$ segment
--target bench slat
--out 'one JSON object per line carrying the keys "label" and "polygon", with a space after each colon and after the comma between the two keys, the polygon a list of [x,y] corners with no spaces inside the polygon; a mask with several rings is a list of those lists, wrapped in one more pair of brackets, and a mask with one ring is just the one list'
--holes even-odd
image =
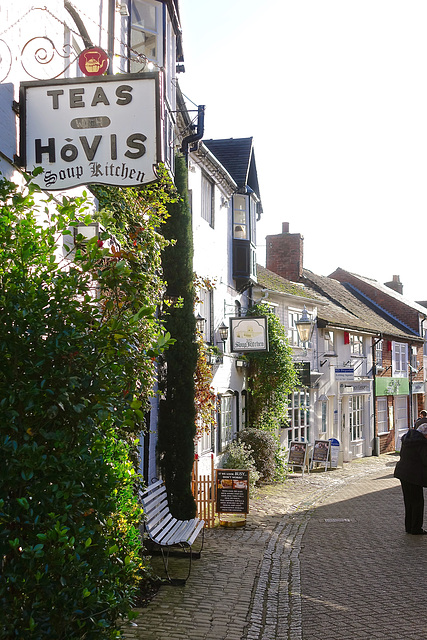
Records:
{"label": "bench slat", "polygon": [[197,518],[184,521],[175,519],[170,512],[167,497],[166,488],[163,481],[159,480],[142,492],[140,496],[146,520],[146,528],[150,538],[156,543],[162,546],[173,546],[182,543],[186,543],[191,546],[197,537],[204,525],[204,521]]}
{"label": "bench slat", "polygon": [[144,502],[147,504],[151,504],[156,501],[160,499],[167,499],[167,493],[165,488],[164,487],[152,492],[151,492],[142,496],[142,502]]}
{"label": "bench slat", "polygon": [[164,539],[164,543],[169,545],[182,543],[186,541],[194,527],[192,523],[188,523],[185,521],[177,521],[172,529],[168,533]]}
{"label": "bench slat", "polygon": [[164,527],[168,521],[173,517],[170,511],[168,505],[161,511],[149,518],[147,518],[146,524],[148,528],[152,531],[160,527]]}

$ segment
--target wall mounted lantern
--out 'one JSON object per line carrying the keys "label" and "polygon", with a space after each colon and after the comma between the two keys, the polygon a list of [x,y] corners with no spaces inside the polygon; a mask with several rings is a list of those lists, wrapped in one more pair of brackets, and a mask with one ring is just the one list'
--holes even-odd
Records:
{"label": "wall mounted lantern", "polygon": [[223,322],[222,322],[218,329],[221,341],[223,342],[224,349],[225,351],[225,344],[228,338],[229,330],[228,326]]}
{"label": "wall mounted lantern", "polygon": [[304,308],[300,319],[294,322],[297,329],[300,341],[304,343],[309,341],[312,335],[314,327],[315,322],[309,316],[306,308],[304,304]]}
{"label": "wall mounted lantern", "polygon": [[199,312],[196,317],[196,327],[198,332],[202,334],[203,334],[205,326],[206,319],[204,317],[203,318]]}

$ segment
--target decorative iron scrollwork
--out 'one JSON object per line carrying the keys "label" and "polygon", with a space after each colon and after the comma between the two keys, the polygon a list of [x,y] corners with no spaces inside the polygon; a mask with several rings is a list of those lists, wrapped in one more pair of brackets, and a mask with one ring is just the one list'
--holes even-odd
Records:
{"label": "decorative iron scrollwork", "polygon": [[59,78],[77,59],[78,55],[71,45],[65,44],[62,48],[62,54],[57,48],[52,40],[46,36],[39,36],[31,39],[24,46],[21,52],[21,63],[23,68],[28,75],[36,80],[51,79]]}
{"label": "decorative iron scrollwork", "polygon": [[10,72],[12,64],[12,54],[10,48],[4,40],[0,39],[0,83],[4,82],[8,76]]}

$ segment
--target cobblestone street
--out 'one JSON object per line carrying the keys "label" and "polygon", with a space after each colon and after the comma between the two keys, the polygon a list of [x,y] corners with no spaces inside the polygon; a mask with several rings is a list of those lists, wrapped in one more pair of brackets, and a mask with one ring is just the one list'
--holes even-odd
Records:
{"label": "cobblestone street", "polygon": [[194,562],[191,576],[185,587],[163,586],[146,608],[141,609],[134,625],[126,627],[126,638],[138,640],[336,640],[348,639],[427,640],[427,613],[421,600],[427,567],[427,539],[423,536],[407,536],[403,524],[403,503],[399,482],[392,477],[397,455],[384,455],[358,460],[332,471],[291,476],[284,484],[264,486],[252,503],[246,527],[235,529],[221,528],[207,531],[202,559]]}

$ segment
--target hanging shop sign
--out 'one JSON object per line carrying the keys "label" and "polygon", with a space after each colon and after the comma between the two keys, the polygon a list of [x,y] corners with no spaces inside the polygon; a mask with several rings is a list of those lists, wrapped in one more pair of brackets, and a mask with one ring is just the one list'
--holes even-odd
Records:
{"label": "hanging shop sign", "polygon": [[310,362],[294,362],[294,367],[296,372],[298,376],[298,385],[304,387],[308,387],[311,385],[310,368]]}
{"label": "hanging shop sign", "polygon": [[339,388],[340,386],[340,393],[344,395],[353,394],[357,395],[370,394],[371,392],[371,380],[352,380],[351,382],[345,383],[340,383]]}
{"label": "hanging shop sign", "polygon": [[239,317],[230,319],[231,351],[236,352],[268,351],[268,340],[267,317]]}
{"label": "hanging shop sign", "polygon": [[109,58],[105,51],[97,47],[92,47],[83,51],[79,56],[78,61],[79,67],[83,74],[87,76],[98,76],[103,74],[107,71],[109,64]]}
{"label": "hanging shop sign", "polygon": [[339,381],[346,380],[353,380],[354,378],[354,367],[349,367],[345,368],[335,368],[335,380]]}
{"label": "hanging shop sign", "polygon": [[376,396],[386,396],[405,395],[409,395],[409,378],[378,377],[375,380],[375,390]]}
{"label": "hanging shop sign", "polygon": [[129,74],[110,76],[65,79],[49,81],[22,82],[20,92],[20,163],[29,172],[40,166],[44,171],[35,178],[35,182],[45,190],[62,190],[81,185],[93,183],[120,186],[139,186],[157,180],[156,166],[162,160],[161,153],[159,81],[157,73],[147,73],[140,77]]}

